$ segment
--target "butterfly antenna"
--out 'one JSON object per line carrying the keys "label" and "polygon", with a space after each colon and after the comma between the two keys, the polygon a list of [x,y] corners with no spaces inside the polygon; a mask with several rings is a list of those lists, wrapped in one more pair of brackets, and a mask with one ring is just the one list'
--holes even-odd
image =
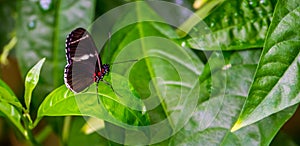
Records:
{"label": "butterfly antenna", "polygon": [[137,59],[133,59],[131,60],[123,61],[111,63],[113,64],[117,64],[131,62],[135,62],[139,60]]}
{"label": "butterfly antenna", "polygon": [[109,53],[108,51],[109,55],[110,57],[111,55],[111,51],[110,53],[111,49],[110,46],[111,48],[111,34],[112,33],[108,32],[109,41],[108,45],[108,49]]}
{"label": "butterfly antenna", "polygon": [[[111,57],[111,50],[110,45],[111,47],[111,34],[112,33],[108,32],[109,41],[108,46],[109,54]],[[117,62],[111,64],[116,64],[130,62],[134,62],[139,60],[137,59],[134,59],[125,61]]]}

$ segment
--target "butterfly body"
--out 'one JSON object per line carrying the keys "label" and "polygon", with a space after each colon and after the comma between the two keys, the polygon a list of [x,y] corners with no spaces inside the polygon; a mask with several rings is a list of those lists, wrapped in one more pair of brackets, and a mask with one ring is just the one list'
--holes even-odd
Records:
{"label": "butterfly body", "polygon": [[70,33],[67,37],[66,42],[66,54],[67,64],[65,67],[64,77],[64,81],[67,87],[72,91],[77,93],[82,91],[88,87],[93,83],[98,83],[103,80],[104,76],[108,74],[109,70],[109,64],[102,64],[100,56],[98,52],[95,44],[91,36],[88,31],[83,28],[77,28]]}
{"label": "butterfly body", "polygon": [[94,81],[94,82],[99,83],[99,81],[102,81],[104,77],[104,75],[106,75],[109,71],[109,65],[107,64],[103,64],[101,70],[102,71],[97,71],[99,70],[95,71],[94,75],[93,73]]}

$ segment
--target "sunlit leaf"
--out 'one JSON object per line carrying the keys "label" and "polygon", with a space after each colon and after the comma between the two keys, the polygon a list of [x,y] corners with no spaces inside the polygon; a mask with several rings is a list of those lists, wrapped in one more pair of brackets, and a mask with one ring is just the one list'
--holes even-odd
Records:
{"label": "sunlit leaf", "polygon": [[258,121],[270,115],[299,103],[300,99],[300,57],[299,53],[300,51],[300,33],[298,30],[300,27],[299,15],[300,11],[300,1],[295,0],[283,1],[285,0],[280,0],[275,10],[273,21],[268,32],[268,36],[265,43],[263,52],[258,67],[253,84],[252,85],[246,102],[238,120],[232,130],[236,130],[242,127]]}
{"label": "sunlit leaf", "polygon": [[[234,53],[230,53],[224,54],[227,68],[220,67],[220,68],[212,73],[212,78],[206,78],[201,85],[201,92],[209,92],[204,96],[208,96],[205,101],[200,101],[199,104],[192,117],[182,130],[178,132],[175,136],[170,139],[171,144],[182,145],[250,145],[268,145],[282,125],[290,118],[296,107],[293,107],[269,117],[257,123],[248,126],[236,132],[230,132],[231,128],[235,121],[240,111],[247,96],[249,88],[250,88],[259,58],[260,50],[254,50],[252,51],[241,51]],[[220,79],[216,75],[221,75],[222,72],[227,74],[226,89],[225,96],[222,88],[212,84],[211,81]],[[210,62],[214,62],[214,58],[211,58]],[[213,90],[218,92],[210,94]]]}
{"label": "sunlit leaf", "polygon": [[[72,115],[83,116],[89,116],[105,120],[115,124],[123,126],[120,122],[122,121],[125,122],[129,120],[132,121],[134,116],[138,122],[130,123],[134,125],[137,124],[138,126],[140,121],[142,125],[147,124],[147,116],[142,114],[138,111],[131,110],[124,105],[128,104],[124,100],[117,96],[109,86],[103,83],[98,84],[99,92],[98,97],[95,90],[92,90],[96,87],[91,85],[90,89],[85,92],[77,94],[73,93],[63,85],[55,90],[49,94],[40,106],[38,112],[37,118],[34,124],[35,127],[43,116],[68,116]],[[144,106],[142,102],[138,103],[131,102],[135,109],[139,109],[142,110]],[[125,97],[136,98],[125,94],[121,95]],[[124,82],[122,78],[118,77],[119,82]],[[101,98],[102,103],[98,103],[98,98]],[[113,107],[116,109],[109,109]]]}
{"label": "sunlit leaf", "polygon": [[9,120],[24,136],[26,136],[26,132],[22,125],[21,120],[22,113],[15,107],[12,105],[6,102],[0,102],[0,110],[1,116],[3,116]]}
{"label": "sunlit leaf", "polygon": [[26,76],[25,81],[25,92],[24,96],[25,104],[28,111],[30,107],[31,98],[32,96],[32,92],[36,86],[39,80],[40,72],[43,64],[45,60],[45,58],[44,58],[40,60],[35,66],[30,69]]}
{"label": "sunlit leaf", "polygon": [[0,82],[0,89],[1,101],[3,101],[15,106],[17,108],[18,108],[19,111],[21,111],[23,107],[22,108],[22,104],[21,104],[18,99],[13,92],[9,87],[9,86],[5,84],[1,79]]}
{"label": "sunlit leaf", "polygon": [[4,117],[10,121],[21,133],[25,135],[25,131],[23,127],[21,122],[22,110],[22,105],[9,87],[1,80],[0,81],[0,116]]}

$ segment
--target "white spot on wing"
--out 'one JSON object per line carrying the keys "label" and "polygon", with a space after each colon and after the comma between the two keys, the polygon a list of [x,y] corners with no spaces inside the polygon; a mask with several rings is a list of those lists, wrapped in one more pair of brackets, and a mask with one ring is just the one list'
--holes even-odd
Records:
{"label": "white spot on wing", "polygon": [[74,61],[81,61],[89,59],[90,57],[94,57],[96,55],[92,54],[87,54],[83,55],[79,57],[72,57],[71,59]]}
{"label": "white spot on wing", "polygon": [[69,45],[76,43],[89,37],[89,35],[86,35],[77,40],[70,42]]}

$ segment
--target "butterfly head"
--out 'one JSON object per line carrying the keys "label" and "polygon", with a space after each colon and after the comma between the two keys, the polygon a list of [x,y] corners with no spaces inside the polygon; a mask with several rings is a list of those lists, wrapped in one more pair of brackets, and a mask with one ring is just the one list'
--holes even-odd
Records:
{"label": "butterfly head", "polygon": [[103,75],[107,74],[110,70],[110,68],[109,64],[103,64],[102,69],[102,71],[101,71]]}

